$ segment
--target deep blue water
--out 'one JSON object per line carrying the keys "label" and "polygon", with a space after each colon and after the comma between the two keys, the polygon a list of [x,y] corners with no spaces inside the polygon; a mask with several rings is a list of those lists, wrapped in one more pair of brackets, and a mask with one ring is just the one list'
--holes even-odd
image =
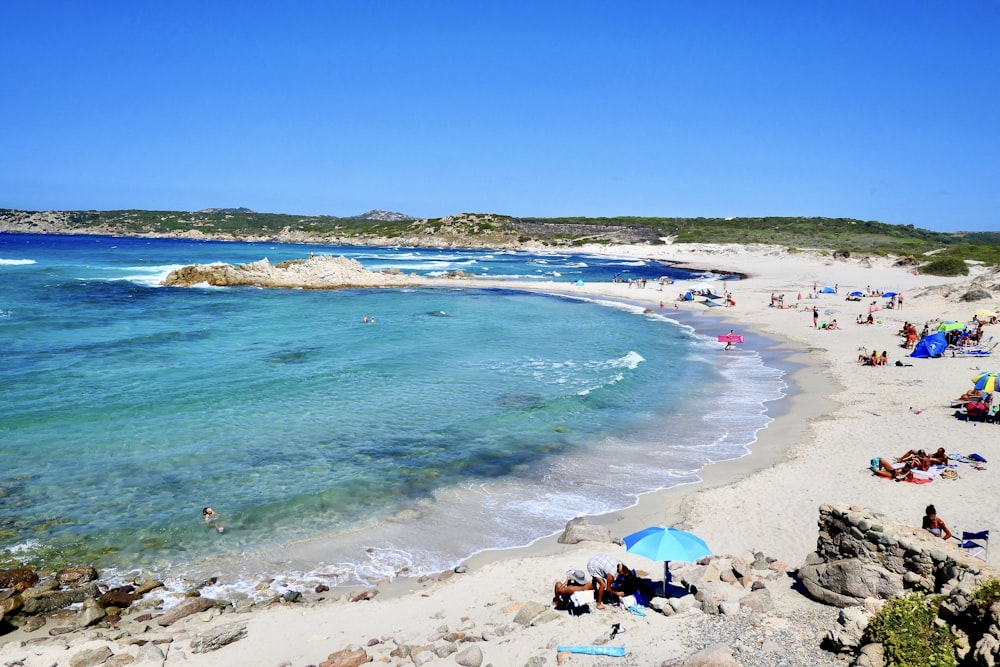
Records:
{"label": "deep blue water", "polygon": [[[0,448],[5,474],[0,480],[0,557],[37,563],[92,563],[112,573],[145,567],[165,577],[220,572],[235,581],[283,572],[340,584],[439,571],[480,550],[522,545],[561,529],[569,518],[627,507],[643,492],[697,481],[697,470],[714,461],[741,457],[768,420],[763,404],[783,395],[783,375],[749,352],[719,355],[717,343],[669,317],[620,303],[598,303],[516,291],[523,279],[563,282],[688,275],[655,263],[576,255],[401,249],[0,234]],[[344,254],[375,270],[390,267],[430,275],[456,270],[511,279],[511,289],[292,290],[168,288],[157,285],[171,268],[193,263],[296,259],[312,253]],[[209,504],[221,512],[226,532],[220,536],[200,522],[201,508]]]}

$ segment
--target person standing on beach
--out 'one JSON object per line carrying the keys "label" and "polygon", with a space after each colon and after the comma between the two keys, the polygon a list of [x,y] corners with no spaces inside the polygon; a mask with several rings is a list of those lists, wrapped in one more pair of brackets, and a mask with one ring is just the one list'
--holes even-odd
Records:
{"label": "person standing on beach", "polygon": [[814,306],[813,309],[813,320],[814,328],[818,328],[818,319],[819,317],[818,308]]}

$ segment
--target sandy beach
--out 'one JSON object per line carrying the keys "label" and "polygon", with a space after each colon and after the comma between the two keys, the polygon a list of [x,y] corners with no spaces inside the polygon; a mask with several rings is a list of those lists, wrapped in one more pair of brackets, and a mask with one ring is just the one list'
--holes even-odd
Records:
{"label": "sandy beach", "polygon": [[[820,503],[853,503],[885,514],[890,520],[918,526],[926,505],[932,502],[953,532],[995,527],[1000,509],[992,498],[994,441],[1000,426],[959,421],[950,401],[970,388],[973,374],[998,367],[992,356],[947,356],[937,359],[909,359],[898,332],[905,322],[969,321],[977,308],[996,309],[1000,298],[965,304],[958,299],[976,276],[948,278],[921,275],[886,258],[842,259],[811,252],[790,253],[776,247],[666,245],[574,248],[581,251],[677,262],[685,267],[731,271],[747,278],[717,286],[732,293],[736,306],[709,308],[697,301],[676,301],[686,282],[637,288],[624,283],[590,283],[585,285],[517,284],[516,288],[628,300],[658,311],[676,310],[704,333],[743,333],[747,342],[724,354],[744,354],[763,345],[762,336],[780,343],[765,353],[791,368],[793,395],[771,406],[775,421],[759,433],[750,456],[704,469],[702,483],[644,496],[634,508],[588,519],[619,537],[650,525],[678,526],[702,537],[717,555],[763,552],[793,571],[815,547]],[[817,625],[837,612],[812,602],[793,589],[793,577],[780,577],[771,585],[776,607],[754,637],[727,637],[719,619],[694,611],[667,617],[651,611],[643,617],[612,608],[577,617],[563,613],[550,622],[520,627],[514,618],[526,603],[550,604],[553,583],[571,568],[583,569],[589,556],[605,552],[658,579],[663,565],[630,555],[616,543],[560,544],[550,536],[526,548],[481,554],[467,561],[464,572],[426,580],[402,580],[383,585],[372,599],[352,602],[355,591],[327,593],[327,600],[306,604],[280,603],[246,614],[202,612],[160,632],[172,636],[161,664],[294,666],[319,665],[333,652],[352,646],[364,647],[377,664],[414,664],[413,658],[390,654],[400,644],[423,645],[452,633],[478,637],[484,665],[556,664],[558,645],[593,644],[617,622],[624,631],[612,643],[627,650],[626,658],[572,655],[569,665],[676,665],[716,637],[738,655],[740,641],[758,651],[786,652],[792,664],[817,664]],[[990,462],[982,470],[963,465],[959,477],[925,484],[898,483],[873,476],[867,465],[872,457],[896,458],[910,449],[939,447],[956,454],[980,453]],[[81,649],[116,644],[115,633],[91,631],[23,643],[46,632],[16,632],[0,638],[3,664],[62,665]],[[212,653],[194,653],[190,643],[202,632],[238,621],[247,625],[246,636]],[[903,293],[904,308],[877,310],[875,325],[854,323],[874,299],[844,300],[849,291],[870,289]],[[865,367],[856,361],[863,348],[888,352],[889,366]],[[814,328],[813,306],[822,322],[838,321],[837,330]],[[837,293],[811,298],[813,289],[836,285]],[[420,664],[454,665],[456,653]],[[983,338],[1000,339],[1000,325],[989,325]],[[784,295],[785,308],[771,307],[771,295]],[[478,279],[475,286],[512,286]],[[949,296],[937,286],[955,286]],[[739,658],[735,664],[765,664]]]}

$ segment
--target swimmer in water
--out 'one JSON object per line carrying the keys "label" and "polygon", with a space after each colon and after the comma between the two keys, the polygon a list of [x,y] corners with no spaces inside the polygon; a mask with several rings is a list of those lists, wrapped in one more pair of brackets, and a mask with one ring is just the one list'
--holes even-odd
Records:
{"label": "swimmer in water", "polygon": [[202,514],[204,523],[211,526],[220,534],[224,532],[224,527],[216,522],[221,518],[218,512],[210,507],[205,507]]}

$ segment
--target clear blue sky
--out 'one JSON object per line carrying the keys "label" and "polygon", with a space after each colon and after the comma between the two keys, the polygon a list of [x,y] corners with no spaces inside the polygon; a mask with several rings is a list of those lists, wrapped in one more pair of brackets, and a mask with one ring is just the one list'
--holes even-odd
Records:
{"label": "clear blue sky", "polygon": [[943,230],[1000,229],[1000,2],[793,0],[786,2],[433,1],[227,2],[11,1],[1,4],[0,209],[194,209],[243,206],[262,212],[350,216],[376,207],[430,218],[462,212],[491,212],[522,216],[842,216]]}

